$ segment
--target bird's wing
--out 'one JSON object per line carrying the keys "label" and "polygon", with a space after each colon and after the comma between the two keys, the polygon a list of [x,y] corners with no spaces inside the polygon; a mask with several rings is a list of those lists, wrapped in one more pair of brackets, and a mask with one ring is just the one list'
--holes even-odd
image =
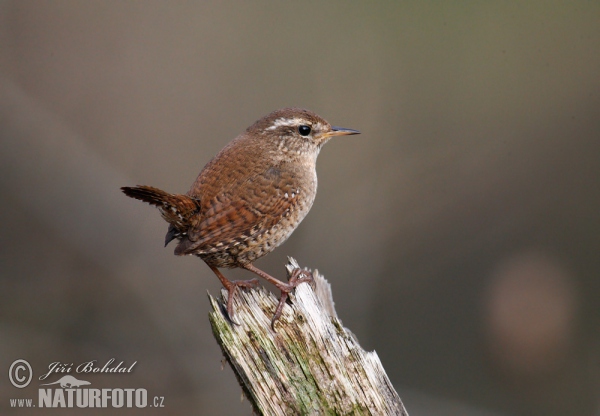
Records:
{"label": "bird's wing", "polygon": [[226,193],[217,195],[210,200],[203,200],[203,206],[201,218],[193,228],[188,230],[188,239],[182,240],[176,250],[177,255],[191,254],[216,248],[217,249],[250,239],[255,238],[262,233],[269,230],[296,208],[298,188],[294,186],[295,181],[291,180],[287,181],[276,180],[272,173],[268,171],[262,174],[251,177],[241,186],[233,189]]}

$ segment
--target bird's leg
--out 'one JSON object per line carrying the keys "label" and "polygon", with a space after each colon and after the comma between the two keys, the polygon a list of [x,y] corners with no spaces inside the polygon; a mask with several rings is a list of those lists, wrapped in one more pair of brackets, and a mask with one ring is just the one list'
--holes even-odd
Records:
{"label": "bird's leg", "polygon": [[211,269],[217,276],[225,288],[228,292],[228,296],[226,308],[227,312],[229,318],[234,324],[239,325],[233,318],[233,298],[236,292],[238,287],[243,287],[248,288],[255,287],[259,284],[259,280],[255,278],[250,280],[241,280],[231,281],[224,276],[215,266],[209,265]]}
{"label": "bird's leg", "polygon": [[240,266],[256,274],[276,286],[281,292],[279,302],[271,322],[271,326],[274,331],[274,323],[279,319],[284,305],[291,291],[301,283],[314,281],[311,273],[306,270],[298,269],[294,270],[287,283],[285,283],[273,277],[252,265],[251,263]]}

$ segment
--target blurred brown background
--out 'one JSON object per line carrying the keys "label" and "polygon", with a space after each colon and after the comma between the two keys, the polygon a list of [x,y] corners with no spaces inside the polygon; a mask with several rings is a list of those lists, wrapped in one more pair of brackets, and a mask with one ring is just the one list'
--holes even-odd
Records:
{"label": "blurred brown background", "polygon": [[[362,135],[333,140],[322,150],[318,165],[320,188],[314,208],[288,242],[256,265],[282,278],[287,254],[296,257],[301,265],[319,269],[331,282],[339,315],[367,350],[375,349],[411,415],[599,415],[600,404],[600,2],[405,2],[401,3],[281,2],[1,1],[0,6],[0,184],[3,224],[0,236],[0,412],[28,415],[27,409],[8,409],[9,397],[37,397],[37,379],[51,362],[139,361],[132,375],[94,375],[84,378],[97,387],[142,387],[165,398],[165,408],[130,413],[223,415],[252,413],[229,367],[221,370],[221,354],[209,330],[207,291],[217,295],[220,283],[198,258],[178,258],[162,246],[166,226],[156,210],[121,195],[120,185],[146,184],[185,193],[206,161],[254,120],[277,108],[293,105],[312,109],[334,124],[361,130]],[[21,391],[9,385],[6,373],[16,358],[26,358],[34,368],[34,384]],[[231,278],[249,277],[245,272],[228,272]]]}

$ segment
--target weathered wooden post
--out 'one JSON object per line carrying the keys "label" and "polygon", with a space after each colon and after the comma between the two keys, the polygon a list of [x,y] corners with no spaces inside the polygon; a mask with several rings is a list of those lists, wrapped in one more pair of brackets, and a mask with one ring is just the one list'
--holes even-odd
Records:
{"label": "weathered wooden post", "polygon": [[[235,298],[235,319],[240,325],[230,323],[224,311],[223,300],[227,298],[225,288],[219,301],[209,295],[213,309],[209,316],[215,337],[235,373],[246,396],[258,413],[266,415],[320,415],[324,414],[347,415],[408,415],[399,397],[390,382],[376,353],[363,351],[352,333],[343,327],[335,311],[329,283],[314,270],[314,289],[308,284],[300,284],[292,297],[292,303],[285,306],[280,320],[275,324],[276,332],[271,329],[271,318],[277,305],[276,297],[263,288],[248,290],[241,290]],[[295,260],[290,258],[287,267],[288,275],[299,266]]]}

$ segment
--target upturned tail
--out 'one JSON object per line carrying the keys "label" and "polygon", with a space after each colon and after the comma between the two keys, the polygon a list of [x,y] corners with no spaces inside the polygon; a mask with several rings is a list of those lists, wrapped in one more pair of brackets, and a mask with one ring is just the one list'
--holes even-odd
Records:
{"label": "upturned tail", "polygon": [[176,194],[171,194],[154,187],[140,185],[133,187],[122,187],[121,189],[127,196],[146,202],[159,208],[162,216],[170,225],[165,240],[165,246],[171,241],[176,238],[180,238],[186,235],[188,230],[192,225],[193,219],[200,211],[199,201],[186,195]]}

